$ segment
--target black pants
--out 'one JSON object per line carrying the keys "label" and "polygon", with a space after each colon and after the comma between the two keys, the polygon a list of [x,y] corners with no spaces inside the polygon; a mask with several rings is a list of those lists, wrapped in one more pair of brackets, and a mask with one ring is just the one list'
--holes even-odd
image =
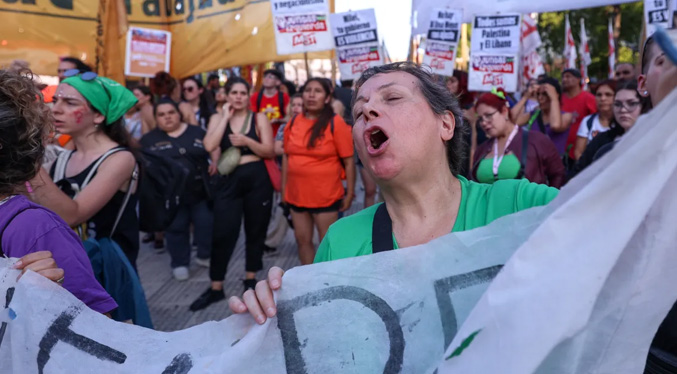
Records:
{"label": "black pants", "polygon": [[224,281],[227,267],[235,247],[240,231],[243,215],[244,220],[246,259],[245,271],[250,272],[256,272],[263,268],[262,259],[268,225],[271,216],[273,188],[263,161],[257,161],[238,166],[230,175],[222,178],[214,203],[214,215],[213,238],[210,271],[210,280],[215,281]]}

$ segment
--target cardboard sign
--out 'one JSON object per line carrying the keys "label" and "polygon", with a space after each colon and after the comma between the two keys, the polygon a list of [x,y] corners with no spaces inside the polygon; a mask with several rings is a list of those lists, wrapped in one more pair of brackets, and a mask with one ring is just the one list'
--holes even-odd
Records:
{"label": "cardboard sign", "polygon": [[498,53],[503,53],[518,54],[520,46],[521,27],[521,18],[520,14],[507,14],[505,15],[484,15],[476,16],[474,20],[471,41],[471,52]]}
{"label": "cardboard sign", "polygon": [[125,62],[125,75],[143,77],[154,77],[157,72],[162,71],[170,72],[171,44],[171,33],[167,31],[134,27],[130,27],[127,34]]}
{"label": "cardboard sign", "polygon": [[332,14],[330,16],[335,45],[337,50],[337,56],[342,79],[355,79],[359,77],[362,72],[372,66],[377,66],[383,64],[383,57],[379,45],[379,41],[376,20],[374,9],[367,9],[363,10]]}
{"label": "cardboard sign", "polygon": [[514,92],[517,90],[518,70],[517,55],[505,54],[497,54],[473,53],[470,58],[469,75],[469,90],[474,91],[490,91],[492,87],[500,87],[509,92]]}
{"label": "cardboard sign", "polygon": [[460,30],[463,14],[462,10],[439,8],[435,8],[431,14],[424,55],[423,64],[428,65],[434,73],[447,76],[452,76],[454,67],[456,54],[456,48],[460,35]]}
{"label": "cardboard sign", "polygon": [[310,0],[306,1],[292,0],[271,0],[277,51],[279,55],[328,50],[334,48],[329,27],[329,7],[328,0]]}

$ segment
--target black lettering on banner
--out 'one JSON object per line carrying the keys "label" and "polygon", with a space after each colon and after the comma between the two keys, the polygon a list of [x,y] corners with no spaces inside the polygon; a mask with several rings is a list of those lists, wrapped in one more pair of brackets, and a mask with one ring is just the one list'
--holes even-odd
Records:
{"label": "black lettering on banner", "polygon": [[357,302],[372,310],[384,323],[390,342],[389,357],[382,373],[393,374],[400,373],[402,369],[405,344],[404,337],[397,314],[382,298],[361,288],[350,286],[336,286],[308,293],[290,300],[278,301],[278,327],[282,337],[286,368],[288,374],[308,374],[302,354],[294,317],[295,312],[310,307],[316,306],[320,303],[332,300],[349,300]]}
{"label": "black lettering on banner", "polygon": [[444,348],[447,348],[456,334],[458,329],[458,325],[455,311],[451,299],[450,293],[477,285],[491,282],[499,272],[503,265],[498,265],[486,268],[437,280],[434,283],[435,292],[444,334]]}
{"label": "black lettering on banner", "polygon": [[367,30],[367,31],[351,34],[341,36],[337,36],[335,39],[336,46],[345,46],[370,42],[378,42],[377,30]]}
{"label": "black lettering on banner", "polygon": [[454,43],[458,41],[458,30],[431,29],[429,29],[428,35],[428,39],[431,40],[450,42]]}
{"label": "black lettering on banner", "polygon": [[161,374],[186,374],[192,369],[193,365],[192,358],[190,354],[185,353],[177,355],[170,364]]}
{"label": "black lettering on banner", "polygon": [[[6,290],[5,304],[4,308],[6,309],[9,308],[9,305],[13,297],[15,289],[14,287],[11,287]],[[7,322],[3,322],[0,327],[0,346],[1,346],[7,326]]]}
{"label": "black lettering on banner", "polygon": [[50,358],[50,353],[59,341],[61,341],[74,347],[79,350],[96,357],[101,360],[114,362],[122,365],[126,360],[127,356],[123,353],[74,332],[70,328],[71,324],[80,312],[81,308],[71,307],[59,315],[53,322],[39,343],[39,351],[37,359],[39,374],[42,374],[45,367]]}
{"label": "black lettering on banner", "polygon": [[52,4],[56,7],[69,10],[73,10],[73,0],[51,0]]}
{"label": "black lettering on banner", "polygon": [[661,9],[659,10],[655,10],[648,13],[650,23],[659,23],[668,22],[667,15],[668,12],[667,9]]}
{"label": "black lettering on banner", "polygon": [[474,28],[482,28],[505,27],[519,26],[519,16],[479,16],[475,17],[475,21]]}

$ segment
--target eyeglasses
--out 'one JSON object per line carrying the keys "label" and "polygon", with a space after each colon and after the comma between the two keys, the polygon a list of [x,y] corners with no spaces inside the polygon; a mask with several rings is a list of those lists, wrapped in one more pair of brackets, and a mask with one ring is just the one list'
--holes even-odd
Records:
{"label": "eyeglasses", "polygon": [[185,92],[190,92],[192,93],[194,91],[195,87],[184,87],[183,90]]}
{"label": "eyeglasses", "polygon": [[641,101],[628,101],[624,103],[625,102],[618,101],[614,101],[613,106],[616,109],[620,111],[620,110],[624,108],[628,111],[631,112],[635,110],[641,105]]}
{"label": "eyeglasses", "polygon": [[96,79],[99,75],[95,72],[90,71],[81,73],[79,69],[70,69],[64,72],[64,77],[67,78],[77,76],[79,75],[80,79],[84,81],[91,81],[96,80],[102,87],[106,93],[110,100],[112,97],[105,84]]}
{"label": "eyeglasses", "polygon": [[494,111],[494,112],[481,115],[479,115],[480,119],[483,121],[488,121],[492,119],[492,117],[499,111]]}

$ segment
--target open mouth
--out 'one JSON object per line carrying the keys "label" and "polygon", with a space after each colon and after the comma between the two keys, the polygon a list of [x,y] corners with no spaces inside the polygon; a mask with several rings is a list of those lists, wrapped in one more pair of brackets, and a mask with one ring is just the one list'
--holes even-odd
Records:
{"label": "open mouth", "polygon": [[385,133],[380,129],[374,129],[369,135],[369,139],[370,143],[374,150],[377,150],[389,139]]}

